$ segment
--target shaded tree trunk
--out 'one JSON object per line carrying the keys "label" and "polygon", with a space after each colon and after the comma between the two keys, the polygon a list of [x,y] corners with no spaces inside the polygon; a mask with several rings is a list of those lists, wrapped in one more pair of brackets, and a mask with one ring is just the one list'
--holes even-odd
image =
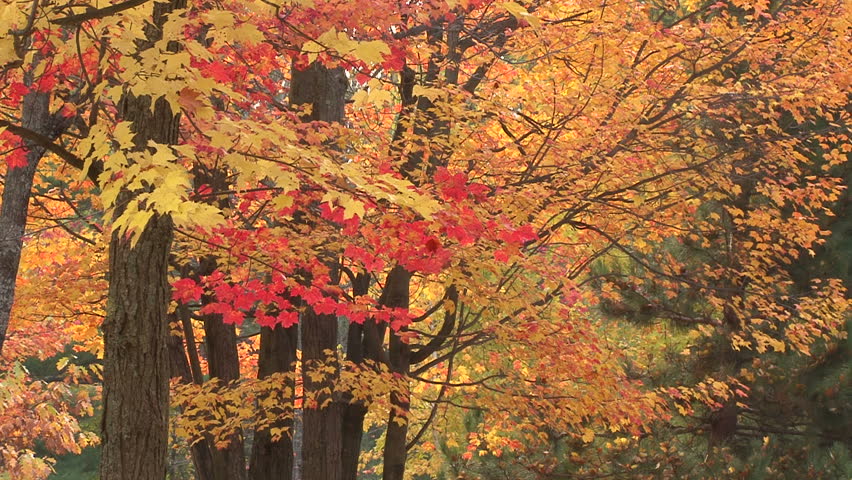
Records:
{"label": "shaded tree trunk", "polygon": [[[223,323],[221,315],[204,315],[202,319],[205,333],[205,342],[210,380],[216,379],[226,384],[240,379],[240,369],[235,326]],[[243,437],[241,433],[237,433],[229,437],[229,443],[226,447],[219,449],[209,442],[213,465],[214,480],[242,480],[246,478],[245,458]],[[211,273],[215,268],[215,264],[205,266],[206,274]],[[202,303],[209,302],[211,298],[202,298]]]}
{"label": "shaded tree trunk", "polygon": [[[400,334],[408,330],[404,327],[397,332],[391,332],[389,349],[390,365],[391,371],[399,375],[404,380],[401,391],[395,391],[391,393],[391,407],[388,420],[384,453],[383,480],[402,480],[404,475],[407,452],[408,413],[410,406],[408,377],[410,368],[410,348],[408,343],[402,340]],[[410,301],[409,288],[412,274],[400,266],[396,266],[389,273],[380,303],[386,307],[408,309]]]}
{"label": "shaded tree trunk", "polygon": [[[169,354],[172,367],[171,376],[186,384],[192,383],[201,384],[201,376],[194,373],[195,365],[191,366],[193,353],[191,352],[195,349],[194,342],[185,332],[186,342],[186,350],[184,346],[184,342],[182,336],[170,335],[168,345]],[[190,448],[191,455],[196,474],[197,480],[214,480],[213,465],[208,442],[204,439],[193,444]],[[176,319],[183,323],[184,318]],[[187,359],[187,352],[190,356],[190,360]]]}
{"label": "shaded tree trunk", "polygon": [[[446,46],[447,52],[434,54],[418,81],[418,74],[408,66],[403,67],[399,89],[402,106],[392,139],[392,150],[400,155],[409,147],[399,171],[407,179],[418,186],[432,177],[438,167],[446,166],[452,151],[443,140],[450,135],[450,124],[442,115],[438,106],[427,97],[414,95],[414,88],[418,83],[427,86],[444,85],[458,85],[459,65],[464,50],[459,42],[464,19],[460,16],[445,26],[436,26],[426,31],[426,42],[439,47],[439,52]],[[408,327],[390,333],[388,363],[391,370],[404,380],[400,390],[392,393],[383,458],[383,480],[403,480],[407,455],[408,414],[410,409],[410,398],[409,376],[412,364],[423,360],[444,345],[454,324],[454,315],[446,317],[438,337],[412,354],[411,344],[401,339]],[[409,309],[411,273],[398,265],[387,276],[380,304],[389,307]],[[471,93],[477,88],[489,66],[484,64],[462,88]],[[457,291],[451,286],[446,294],[457,301]],[[504,35],[498,34],[495,46],[500,48],[505,40]],[[414,135],[406,135],[410,128]]]}
{"label": "shaded tree trunk", "polygon": [[274,440],[269,428],[256,431],[252,448],[248,479],[253,480],[291,480],[293,476],[294,460],[293,439],[295,387],[295,372],[297,337],[297,326],[287,328],[279,327],[273,328],[261,327],[260,350],[258,364],[258,378],[262,379],[277,373],[282,373],[286,375],[279,390],[274,390],[268,393],[277,397],[276,405],[284,405],[283,412],[261,412],[261,414],[282,416],[283,420],[271,423],[270,428],[281,428],[285,431],[278,440]]}
{"label": "shaded tree trunk", "polygon": [[[334,392],[339,366],[336,361],[337,337],[337,318],[332,315],[318,315],[308,306],[301,317],[302,339],[303,384],[305,398],[316,400],[316,405],[303,405],[302,479],[307,480],[340,480],[342,476],[342,420],[343,406]],[[290,103],[294,105],[310,105],[310,113],[302,116],[303,121],[339,122],[343,119],[346,93],[348,84],[343,68],[327,68],[317,62],[304,70],[292,69]],[[333,373],[319,380],[312,378],[309,374],[311,367],[330,360]]]}
{"label": "shaded tree trunk", "polygon": [[[342,422],[342,480],[357,480],[358,474],[358,468],[363,432],[364,419],[368,410],[365,404],[355,403],[350,400],[344,407]],[[352,323],[347,334],[347,343],[346,354],[349,361],[356,365],[364,365],[366,347],[364,337],[364,329],[363,325]],[[368,293],[371,278],[365,273],[357,275],[353,282],[353,297],[357,297]]]}
{"label": "shaded tree trunk", "polygon": [[[727,277],[725,281],[728,292],[721,296],[726,300],[722,313],[723,323],[728,335],[732,337],[742,331],[744,321],[740,312],[744,311],[748,279],[739,275],[733,278]],[[740,411],[735,397],[727,400],[722,408],[711,413],[708,418],[709,428],[708,448],[724,444],[736,434],[739,422]],[[733,348],[728,341],[716,355],[717,367],[722,371],[738,371],[748,360],[749,355],[742,351]],[[731,219],[726,230],[726,259],[722,262],[735,271],[743,270],[734,250],[742,237],[748,234]],[[754,179],[747,177],[734,182],[742,188],[733,200],[732,204],[741,211],[746,212],[752,209],[750,205],[757,184]],[[746,159],[748,163],[755,159]]]}
{"label": "shaded tree trunk", "polygon": [[[358,476],[358,467],[362,441],[364,420],[367,412],[367,407],[361,404],[349,403],[344,406],[342,421],[342,480],[356,480]],[[361,329],[361,325],[351,325],[357,329]]]}
{"label": "shaded tree trunk", "polygon": [[[302,374],[305,399],[303,406],[303,420],[304,442],[302,448],[303,459],[302,468],[303,480],[340,480],[342,476],[342,405],[335,395],[336,382],[340,366],[336,360],[337,336],[337,318],[332,315],[317,315],[309,307],[302,319],[302,357],[303,361]],[[320,365],[326,371],[321,379],[316,379],[312,373],[319,371]]]}

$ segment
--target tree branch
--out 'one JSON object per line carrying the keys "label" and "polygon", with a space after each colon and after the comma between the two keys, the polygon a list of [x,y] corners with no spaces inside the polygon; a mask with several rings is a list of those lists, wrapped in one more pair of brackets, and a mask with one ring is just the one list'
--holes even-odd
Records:
{"label": "tree branch", "polygon": [[89,20],[104,18],[131,8],[145,4],[152,0],[127,0],[127,1],[112,5],[108,7],[100,8],[93,8],[89,7],[84,13],[72,15],[54,20],[51,23],[58,25],[76,25]]}
{"label": "tree branch", "polygon": [[441,328],[437,334],[430,342],[416,350],[411,352],[410,363],[413,365],[421,362],[426,359],[435,352],[442,348],[455,325],[456,313],[458,306],[458,292],[456,287],[453,285],[446,290],[445,299],[448,301],[453,302],[453,306],[445,311],[445,316]]}
{"label": "tree branch", "polygon": [[[49,138],[34,131],[5,120],[0,120],[0,127],[5,127],[6,130],[22,138],[30,141],[40,146],[62,158],[65,162],[79,170],[83,170],[85,164],[84,160],[72,153],[62,146],[55,143]],[[93,162],[86,174],[97,186],[98,178],[103,169],[101,162]]]}

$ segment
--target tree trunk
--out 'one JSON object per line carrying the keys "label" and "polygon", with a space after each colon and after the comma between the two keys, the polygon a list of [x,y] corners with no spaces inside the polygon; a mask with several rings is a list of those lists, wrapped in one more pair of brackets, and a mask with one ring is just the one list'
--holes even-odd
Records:
{"label": "tree trunk", "polygon": [[[237,347],[235,326],[223,323],[221,315],[203,315],[203,321],[210,380],[216,379],[226,384],[240,379],[240,368]],[[214,480],[244,480],[246,477],[245,458],[242,433],[236,433],[230,436],[228,445],[220,450],[210,443],[213,465]]]}
{"label": "tree trunk", "polygon": [[302,121],[342,122],[344,115],[344,110],[348,83],[344,70],[338,67],[330,69],[318,63],[314,63],[304,70],[292,69],[291,89],[289,95],[289,100],[292,105],[298,106],[311,105],[310,114],[302,116]]}
{"label": "tree trunk", "polygon": [[[363,434],[363,427],[364,419],[368,410],[366,406],[360,403],[355,403],[350,400],[344,407],[342,423],[342,456],[343,480],[357,480],[359,459]],[[347,359],[354,364],[359,366],[363,365],[366,350],[363,325],[353,323],[349,327],[346,352]],[[357,274],[353,283],[352,294],[354,298],[368,293],[370,282],[370,276],[365,273]]]}
{"label": "tree trunk", "polygon": [[[389,414],[386,436],[384,454],[383,480],[403,480],[407,453],[408,414],[410,405],[408,379],[410,367],[410,346],[399,336],[407,329],[403,327],[397,332],[391,332],[389,350],[391,371],[404,380],[402,389],[391,393],[391,408]],[[396,266],[389,273],[380,303],[389,307],[408,309],[410,300],[409,286],[412,274],[400,266]]]}
{"label": "tree trunk", "polygon": [[[303,423],[304,427],[303,462],[302,471],[304,480],[340,480],[342,476],[342,404],[338,400],[334,392],[340,366],[336,360],[337,338],[337,318],[332,315],[317,315],[309,307],[302,319],[302,355],[303,363],[302,372],[305,400],[303,404]],[[320,380],[311,375],[319,371],[320,365],[324,371]]]}
{"label": "tree trunk", "polygon": [[[168,277],[169,265],[168,260],[174,229],[171,217],[154,215],[139,235],[136,245],[114,232],[110,242],[109,292],[106,317],[103,324],[104,338],[104,362],[102,436],[102,452],[100,466],[100,480],[156,480],[165,478],[167,470],[169,395],[169,324],[167,308],[171,298]],[[137,97],[126,92],[119,103],[119,119],[132,122],[135,150],[144,151],[150,141],[168,145],[176,144],[179,138],[180,114],[172,111],[168,102],[163,97],[153,101],[149,96]],[[150,49],[161,36],[167,13],[186,6],[186,0],[171,0],[166,3],[154,3],[151,22],[145,28],[147,42],[139,50]],[[139,193],[124,189],[116,201],[116,217],[122,213],[122,205],[126,206]],[[172,41],[168,49],[178,51],[178,44]]]}
{"label": "tree trunk", "polygon": [[[13,305],[16,279],[19,267],[31,191],[37,166],[44,153],[44,148],[27,142],[26,166],[7,169],[0,208],[0,355],[4,345],[11,315],[11,310]],[[45,136],[50,134],[51,117],[49,111],[50,93],[33,92],[24,96],[22,109],[23,127]]]}
{"label": "tree trunk", "polygon": [[[337,318],[332,315],[317,315],[308,305],[301,319],[302,345],[303,384],[305,398],[314,401],[315,405],[303,404],[302,479],[307,480],[342,480],[342,418],[343,406],[334,392],[339,366],[336,360],[337,340]],[[346,93],[348,84],[343,68],[330,69],[318,63],[314,63],[305,70],[292,69],[290,103],[299,106],[310,105],[310,113],[302,116],[303,121],[339,122],[343,119]],[[311,368],[324,361],[330,361],[333,372],[318,381],[309,375]]]}
{"label": "tree trunk", "polygon": [[[170,335],[168,347],[172,368],[170,377],[179,378],[181,382],[186,384],[195,383],[200,383],[200,376],[193,375],[193,368],[187,358],[188,351],[191,359],[194,346],[194,342],[186,340],[186,350],[184,347],[184,342],[180,336]],[[206,440],[202,440],[192,445],[190,449],[192,460],[195,470],[197,480],[214,480],[212,459],[210,454],[209,445]],[[179,320],[175,317],[173,321]]]}
{"label": "tree trunk", "polygon": [[368,410],[366,406],[360,404],[350,403],[344,406],[342,422],[342,480],[357,480],[363,430],[364,419]]}
{"label": "tree trunk", "polygon": [[[405,156],[405,160],[399,169],[402,176],[418,186],[432,177],[438,167],[446,166],[452,151],[443,140],[450,135],[450,123],[441,114],[435,103],[427,97],[414,95],[414,88],[418,83],[418,74],[411,68],[407,66],[402,69],[399,90],[402,107],[392,138],[392,151]],[[407,455],[408,414],[410,407],[409,375],[413,358],[411,347],[402,337],[408,327],[403,327],[397,332],[390,332],[389,365],[391,370],[404,380],[401,389],[391,394],[391,406],[385,440],[383,480],[403,480]],[[430,59],[426,68],[420,76],[420,84],[427,86],[458,84],[459,64],[464,50],[458,42],[464,19],[460,16],[446,27],[428,29],[426,35],[427,44],[442,47]],[[380,304],[389,307],[409,309],[409,291],[412,273],[397,265],[388,275]],[[454,317],[447,317],[439,337],[415,351],[415,356],[424,357],[437,350],[443,345],[454,323]],[[473,92],[483,77],[485,71],[478,70],[463,88],[469,92]],[[498,37],[497,45],[501,47],[506,37]],[[458,298],[454,287],[447,295]],[[410,128],[414,135],[406,135]],[[443,67],[444,79],[440,78]],[[443,52],[444,45],[448,51]]]}
{"label": "tree trunk", "polygon": [[[294,464],[293,439],[295,384],[295,372],[297,333],[297,328],[294,326],[289,328],[261,328],[259,363],[258,377],[262,379],[276,373],[283,373],[287,375],[279,391],[269,392],[277,397],[277,404],[284,405],[283,420],[272,424],[270,428],[284,428],[285,432],[278,441],[274,441],[269,428],[256,431],[252,448],[248,479],[253,480],[292,480]],[[278,412],[259,412],[273,415]]]}
{"label": "tree trunk", "polygon": [[166,475],[168,432],[169,367],[167,347],[169,339],[167,308],[170,298],[170,288],[167,278],[169,249],[172,241],[173,227],[170,217],[154,216],[141,234],[135,248],[131,248],[128,241],[115,233],[110,243],[109,297],[106,318],[103,325],[105,350],[104,357],[103,416],[103,444],[100,471],[100,480],[145,480],[164,479]]}

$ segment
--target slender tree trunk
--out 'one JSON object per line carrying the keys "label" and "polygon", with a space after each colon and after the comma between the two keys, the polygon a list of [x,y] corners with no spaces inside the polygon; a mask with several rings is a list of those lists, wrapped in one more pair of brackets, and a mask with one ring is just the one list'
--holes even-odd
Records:
{"label": "slender tree trunk", "polygon": [[[192,356],[191,349],[194,349],[194,342],[186,341],[186,350],[182,337],[170,334],[168,348],[172,366],[171,375],[173,378],[178,377],[184,384],[199,383],[200,376],[193,375],[191,364],[186,355],[189,351],[191,359]],[[195,470],[197,480],[213,480],[213,465],[208,443],[205,439],[193,444],[190,448],[192,460]]]}
{"label": "slender tree trunk", "polygon": [[[391,372],[398,374],[403,381],[401,391],[391,392],[391,407],[388,420],[384,453],[383,480],[402,480],[404,475],[407,452],[408,413],[410,407],[408,378],[410,367],[410,348],[407,342],[402,340],[400,333],[404,333],[405,328],[401,328],[399,332],[391,332],[389,350]],[[409,287],[412,274],[400,266],[396,266],[389,273],[380,303],[389,307],[408,309],[410,301]]]}
{"label": "slender tree trunk", "polygon": [[[358,461],[361,455],[361,440],[364,435],[364,418],[367,414],[367,405],[350,401],[343,406],[343,444],[342,448],[343,464],[343,480],[358,480]],[[346,359],[358,366],[363,366],[365,356],[364,333],[364,326],[354,323],[349,326],[346,342]],[[370,287],[370,276],[365,273],[357,274],[352,284],[352,296],[357,297],[367,294]]]}
{"label": "slender tree trunk", "polygon": [[[14,297],[16,279],[19,267],[31,191],[37,166],[46,149],[41,147],[27,142],[26,166],[7,169],[0,208],[0,355],[4,344],[9,324]],[[22,109],[23,127],[45,136],[50,135],[52,119],[49,111],[50,93],[33,92],[24,96]]]}
{"label": "slender tree trunk", "polygon": [[[219,379],[223,384],[227,384],[240,378],[239,371],[239,363],[236,345],[236,334],[234,326],[222,323],[220,316],[216,315],[212,319],[204,318],[210,375],[211,379]],[[214,480],[242,480],[246,478],[244,443],[242,433],[235,433],[229,437],[229,444],[221,450],[210,443],[214,469]]]}
{"label": "slender tree trunk", "polygon": [[178,309],[184,340],[189,361],[189,370],[191,374],[191,381],[199,385],[203,383],[203,376],[197,346],[191,321],[191,313],[186,305],[178,305]]}
{"label": "slender tree trunk", "polygon": [[[744,311],[748,279],[738,276],[726,278],[727,292],[722,295],[726,302],[723,308],[722,318],[729,337],[740,333],[743,328],[742,312]],[[737,432],[740,410],[734,397],[725,402],[723,407],[711,413],[708,418],[709,426],[708,451],[729,441]],[[742,271],[742,266],[735,250],[739,247],[740,238],[746,235],[746,231],[730,219],[725,233],[727,252],[725,263],[734,272]],[[726,343],[716,356],[717,368],[723,371],[738,371],[744,363],[748,361],[749,355],[742,351],[732,348],[731,343]],[[734,182],[742,189],[733,201],[733,206],[744,212],[751,211],[751,200],[757,184],[753,178],[745,177]],[[751,162],[757,160],[753,158],[746,161]],[[753,155],[760,155],[758,151]]]}
{"label": "slender tree trunk", "polygon": [[248,479],[253,480],[292,480],[294,464],[293,439],[295,386],[295,372],[297,333],[297,327],[261,328],[259,363],[258,377],[262,379],[276,373],[282,373],[286,375],[280,390],[269,392],[277,398],[276,404],[284,406],[284,412],[261,412],[261,415],[281,413],[283,420],[271,424],[270,428],[282,428],[286,430],[278,441],[273,440],[270,430],[266,429],[256,431],[252,448]]}
{"label": "slender tree trunk", "polygon": [[349,403],[344,406],[342,422],[342,467],[343,471],[342,476],[343,480],[356,480],[358,476],[358,467],[362,441],[364,420],[367,412],[367,407],[361,404]]}
{"label": "slender tree trunk", "polygon": [[[441,116],[436,106],[429,98],[415,96],[413,92],[418,80],[414,70],[406,66],[401,73],[400,92],[402,108],[392,139],[392,151],[402,154],[405,144],[413,145],[400,168],[400,174],[417,186],[433,176],[438,166],[445,166],[451,152],[441,139],[447,138],[450,131],[449,122]],[[411,346],[402,337],[408,327],[403,327],[397,332],[390,332],[389,353],[389,368],[402,379],[400,390],[392,392],[383,459],[383,480],[403,480],[407,458],[408,415],[410,408],[410,392],[409,377],[412,360]],[[427,43],[434,45],[446,44],[449,50],[445,60],[437,55],[431,59],[422,79],[423,84],[431,86],[439,82],[440,64],[449,59],[450,64],[444,72],[444,83],[454,85],[458,82],[458,62],[462,56],[458,48],[458,35],[463,21],[460,17],[446,32],[443,28],[430,29],[427,33]],[[383,306],[409,309],[411,273],[398,265],[388,275],[380,302]],[[405,135],[410,127],[413,131],[413,137]],[[440,343],[429,349],[439,349]]]}
{"label": "slender tree trunk", "polygon": [[[342,456],[343,480],[357,480],[359,459],[360,455],[364,420],[368,408],[363,404],[350,401],[344,406],[342,430]],[[364,326],[352,323],[348,328],[346,356],[348,360],[357,366],[362,366],[365,359]],[[358,274],[353,282],[353,298],[367,294],[371,278],[366,274]]]}
{"label": "slender tree trunk", "polygon": [[[205,315],[203,318],[209,375],[211,379],[217,379],[226,384],[240,379],[240,369],[235,326],[223,323],[221,315]],[[222,449],[215,448],[211,443],[211,454],[213,462],[214,480],[242,480],[246,478],[245,458],[242,433],[236,433],[230,436],[228,446]],[[211,300],[203,298],[202,302]],[[211,273],[213,268],[208,269]]]}

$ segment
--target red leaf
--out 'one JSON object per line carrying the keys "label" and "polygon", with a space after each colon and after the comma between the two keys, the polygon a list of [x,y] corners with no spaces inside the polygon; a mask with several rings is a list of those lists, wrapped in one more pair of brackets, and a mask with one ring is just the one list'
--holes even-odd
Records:
{"label": "red leaf", "polygon": [[442,246],[440,241],[433,237],[428,239],[425,243],[426,250],[430,252],[430,253],[434,253],[436,251]]}
{"label": "red leaf", "polygon": [[191,301],[199,301],[204,292],[203,288],[192,279],[188,278],[184,278],[176,281],[172,284],[173,290],[172,296],[174,300],[180,301],[182,303],[187,303]]}
{"label": "red leaf", "polygon": [[27,165],[26,150],[23,148],[19,148],[12,151],[5,156],[6,163],[9,168],[12,169],[21,167],[25,167]]}
{"label": "red leaf", "polygon": [[208,76],[218,81],[223,82],[230,82],[233,80],[231,75],[226,69],[225,65],[220,62],[214,61],[207,65],[204,71]]}
{"label": "red leaf", "polygon": [[9,86],[6,92],[12,102],[16,102],[20,101],[22,97],[29,93],[29,88],[21,82],[12,82]]}
{"label": "red leaf", "polygon": [[244,320],[244,316],[243,312],[235,310],[231,310],[223,314],[222,322],[226,324],[230,324],[241,325]]}
{"label": "red leaf", "polygon": [[284,311],[279,314],[276,319],[276,323],[284,328],[288,328],[298,323],[299,317],[298,313],[293,311]]}

